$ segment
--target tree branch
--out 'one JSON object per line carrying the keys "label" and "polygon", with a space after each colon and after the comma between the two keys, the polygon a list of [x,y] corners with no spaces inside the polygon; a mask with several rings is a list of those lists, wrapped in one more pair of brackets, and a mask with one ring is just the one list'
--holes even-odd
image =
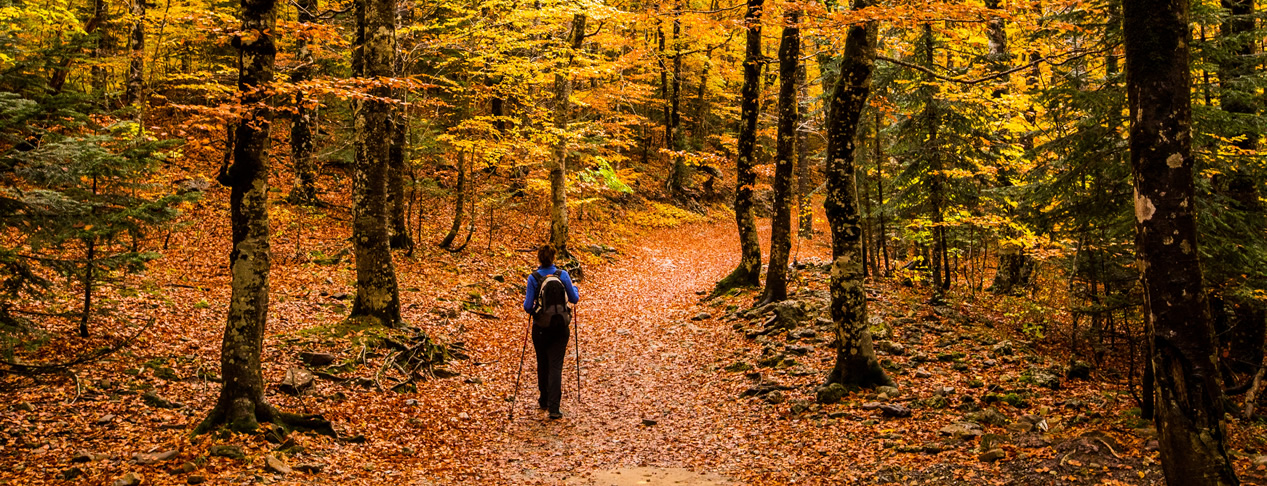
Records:
{"label": "tree branch", "polygon": [[973,85],[1007,76],[1014,73],[1028,69],[1043,63],[1047,63],[1053,66],[1059,66],[1080,58],[1093,54],[1102,53],[1117,48],[1117,43],[1101,49],[1077,53],[1059,61],[1054,61],[1048,57],[1042,57],[1031,62],[1014,68],[973,79],[967,79],[942,75],[926,67],[889,57],[877,55],[876,60],[885,61],[922,72],[940,80],[967,85]]}

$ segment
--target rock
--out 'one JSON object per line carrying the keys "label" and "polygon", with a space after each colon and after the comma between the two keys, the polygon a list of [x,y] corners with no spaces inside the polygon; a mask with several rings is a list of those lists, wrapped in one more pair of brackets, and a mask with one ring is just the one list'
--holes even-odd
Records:
{"label": "rock", "polygon": [[177,455],[178,451],[173,449],[166,451],[154,453],[139,453],[133,454],[133,458],[138,465],[149,465],[169,460]]}
{"label": "rock", "polygon": [[244,460],[246,456],[242,449],[236,445],[215,445],[209,448],[208,455],[215,457],[224,457],[236,460]]}
{"label": "rock", "polygon": [[335,362],[336,358],[333,354],[322,352],[301,352],[299,355],[300,360],[308,366],[317,367],[325,366]]}
{"label": "rock", "polygon": [[877,401],[873,401],[871,402],[866,402],[861,405],[862,410],[875,410],[881,407],[882,403]]}
{"label": "rock", "polygon": [[315,377],[312,373],[302,368],[292,367],[287,370],[283,380],[279,386],[280,391],[292,394],[298,394],[313,384]]}
{"label": "rock", "polygon": [[813,329],[808,328],[804,329],[800,329],[793,332],[790,335],[795,338],[800,339],[808,339],[817,337],[817,331]]}
{"label": "rock", "polygon": [[464,383],[471,384],[483,384],[484,382],[485,381],[481,378],[477,377],[469,377],[465,379],[464,378]]}
{"label": "rock", "polygon": [[84,463],[91,462],[96,458],[93,454],[85,450],[81,450],[71,457],[70,463]]}
{"label": "rock", "polygon": [[331,295],[331,298],[337,300],[347,300],[350,296],[350,294],[346,292],[339,292]]}
{"label": "rock", "polygon": [[1067,379],[1076,380],[1085,380],[1090,378],[1092,370],[1092,366],[1087,362],[1080,360],[1075,360],[1068,368],[1065,375]]}
{"label": "rock", "polygon": [[24,402],[19,402],[13,405],[13,409],[16,411],[26,412],[30,412],[34,410],[34,408],[32,404],[28,402],[22,401]]}
{"label": "rock", "polygon": [[690,319],[696,321],[701,321],[710,319],[714,316],[707,312],[701,312]]}
{"label": "rock", "polygon": [[782,391],[776,390],[763,395],[763,400],[771,404],[779,404],[785,402],[786,398]]}
{"label": "rock", "polygon": [[945,426],[939,430],[939,434],[950,436],[960,440],[969,440],[981,436],[984,432],[978,424],[970,422],[960,422]]}
{"label": "rock", "polygon": [[116,417],[114,414],[105,414],[95,422],[99,425],[105,425],[113,422]]}
{"label": "rock", "polygon": [[916,369],[914,373],[917,378],[930,378],[934,375],[932,373],[922,368],[918,368],[920,369]]}
{"label": "rock", "polygon": [[439,379],[446,379],[455,377],[460,376],[460,373],[446,368],[438,368],[434,368],[432,372],[435,377]]}
{"label": "rock", "polygon": [[113,486],[140,486],[143,482],[143,476],[137,473],[130,472],[112,482]]}
{"label": "rock", "polygon": [[935,395],[942,396],[949,396],[954,394],[956,389],[953,387],[938,387],[934,391]]}
{"label": "rock", "polygon": [[981,364],[983,367],[987,367],[987,368],[996,366],[998,364],[997,360],[991,359],[984,359]]}
{"label": "rock", "polygon": [[[1144,448],[1146,452],[1153,452],[1159,450],[1159,441],[1154,439],[1148,441]],[[1267,456],[1256,456],[1254,460],[1255,465],[1267,465]],[[1258,460],[1261,458],[1265,459],[1263,464],[1258,464]]]}
{"label": "rock", "polygon": [[1041,368],[1035,367],[1031,367],[1029,370],[1029,374],[1030,378],[1035,385],[1055,390],[1060,388],[1061,384],[1061,378],[1055,374]]}
{"label": "rock", "polygon": [[774,367],[780,364],[786,357],[786,355],[782,353],[776,353],[776,354],[765,356],[757,360],[757,365],[765,367]]}
{"label": "rock", "polygon": [[901,395],[901,391],[897,387],[893,386],[880,386],[875,389],[879,393],[885,395],[890,398],[895,398]]}
{"label": "rock", "polygon": [[816,402],[820,404],[834,404],[840,402],[847,390],[840,383],[832,383],[825,386],[820,386],[816,391]]}
{"label": "rock", "polygon": [[205,192],[210,189],[212,185],[210,181],[199,176],[198,178],[186,178],[175,181],[172,183],[180,194],[186,194],[194,192]]}
{"label": "rock", "polygon": [[642,425],[650,427],[658,424],[658,421],[651,419],[642,419],[641,424],[642,422]]}
{"label": "rock", "polygon": [[294,470],[305,473],[312,474],[320,473],[323,469],[323,465],[312,463],[306,464],[301,464],[293,468]]}
{"label": "rock", "polygon": [[993,408],[988,408],[981,411],[967,416],[971,420],[978,423],[995,426],[1007,426],[1011,421],[1004,415]]}
{"label": "rock", "polygon": [[812,350],[812,348],[807,346],[790,345],[786,345],[785,348],[786,353],[791,355],[802,356],[808,355]]}
{"label": "rock", "polygon": [[1011,342],[1006,340],[991,346],[991,352],[993,356],[1009,356],[1013,354],[1014,350]]}
{"label": "rock", "polygon": [[880,351],[891,355],[900,356],[904,355],[906,351],[904,346],[899,343],[887,340],[878,341],[876,348]]}
{"label": "rock", "polygon": [[811,402],[803,400],[796,400],[792,405],[789,410],[791,414],[797,415],[805,413],[811,409]]}
{"label": "rock", "polygon": [[979,460],[983,462],[995,462],[1002,459],[1006,457],[1006,453],[1001,449],[992,449],[982,453],[978,457]]}
{"label": "rock", "polygon": [[281,459],[272,454],[265,455],[265,468],[270,471],[279,474],[285,475],[291,473],[292,469]]}
{"label": "rock", "polygon": [[900,404],[882,404],[879,408],[882,414],[888,417],[898,418],[911,417],[911,410],[905,406]]}
{"label": "rock", "polygon": [[199,475],[189,475],[186,480],[187,484],[194,485],[201,484],[206,482],[206,477]]}
{"label": "rock", "polygon": [[151,407],[169,409],[177,409],[182,408],[185,406],[180,403],[168,400],[158,395],[153,391],[147,391],[141,397],[143,402]]}
{"label": "rock", "polygon": [[83,470],[78,467],[72,467],[62,471],[59,475],[60,479],[69,481],[80,477],[84,474]]}
{"label": "rock", "polygon": [[726,366],[723,369],[728,372],[744,372],[752,370],[754,368],[749,364],[742,361],[736,361],[736,362]]}

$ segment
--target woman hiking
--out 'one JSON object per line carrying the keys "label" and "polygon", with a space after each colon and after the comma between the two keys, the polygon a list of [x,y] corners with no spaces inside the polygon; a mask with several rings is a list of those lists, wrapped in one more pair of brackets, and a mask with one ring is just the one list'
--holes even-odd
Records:
{"label": "woman hiking", "polygon": [[536,356],[539,397],[538,404],[540,409],[548,409],[550,419],[558,419],[562,417],[560,410],[562,374],[565,353],[569,338],[569,326],[572,315],[570,305],[579,302],[579,294],[567,272],[554,266],[556,250],[547,243],[538,250],[539,267],[528,276],[523,309],[532,316],[532,341]]}

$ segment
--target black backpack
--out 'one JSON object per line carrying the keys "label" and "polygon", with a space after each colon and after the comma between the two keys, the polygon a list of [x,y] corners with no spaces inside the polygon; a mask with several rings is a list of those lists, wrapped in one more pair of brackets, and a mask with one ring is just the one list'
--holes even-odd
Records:
{"label": "black backpack", "polygon": [[535,327],[547,328],[559,325],[569,325],[571,318],[571,310],[568,305],[567,293],[563,281],[561,280],[562,270],[557,270],[551,274],[534,273],[539,285],[533,309],[533,323]]}

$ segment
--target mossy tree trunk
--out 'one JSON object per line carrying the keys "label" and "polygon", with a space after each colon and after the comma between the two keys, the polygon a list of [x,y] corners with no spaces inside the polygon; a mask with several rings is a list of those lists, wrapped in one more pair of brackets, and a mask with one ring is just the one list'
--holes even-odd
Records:
{"label": "mossy tree trunk", "polygon": [[554,122],[559,138],[554,149],[554,155],[549,162],[549,175],[551,186],[551,225],[550,242],[562,259],[570,259],[570,253],[568,248],[569,218],[566,202],[567,139],[564,135],[570,122],[570,98],[572,90],[572,81],[570,71],[576,54],[581,48],[585,36],[586,14],[578,13],[573,16],[572,26],[567,44],[567,51],[555,74],[554,85]]}
{"label": "mossy tree trunk", "polygon": [[796,125],[798,118],[797,79],[800,51],[799,11],[793,9],[786,13],[779,51],[779,68],[780,86],[778,98],[778,114],[776,144],[776,157],[773,187],[773,198],[774,212],[771,224],[770,258],[766,276],[763,304],[787,299],[787,271],[791,247],[791,223],[793,204],[796,199],[793,192],[797,134]]}
{"label": "mossy tree trunk", "polygon": [[[381,85],[369,88],[370,98],[355,101],[354,110],[356,149],[353,234],[357,281],[357,291],[350,317],[367,317],[377,319],[384,325],[395,326],[401,324],[399,291],[390,247],[388,181],[390,175],[392,123],[392,88]],[[370,80],[390,77],[394,75],[396,0],[365,0],[357,3],[361,11],[358,15],[359,58],[357,75]]]}
{"label": "mossy tree trunk", "polygon": [[318,430],[329,435],[335,435],[329,424],[318,416],[302,416],[281,412],[269,404],[264,397],[265,385],[261,369],[261,356],[269,306],[270,238],[268,210],[269,140],[272,117],[261,88],[272,82],[274,74],[276,11],[275,0],[241,0],[242,35],[234,41],[240,48],[238,87],[248,111],[234,133],[232,153],[233,161],[221,177],[221,182],[230,187],[230,214],[233,247],[230,254],[231,294],[221,353],[222,386],[215,406],[193,433],[202,433],[222,424],[238,432],[253,432],[262,421]]}
{"label": "mossy tree trunk", "polygon": [[129,69],[123,100],[125,104],[131,104],[139,102],[143,86],[144,67],[145,29],[144,23],[146,14],[144,0],[131,0],[129,5],[131,25],[129,36]]}
{"label": "mossy tree trunk", "polygon": [[1137,257],[1142,276],[1157,394],[1155,414],[1163,468],[1168,485],[1238,485],[1226,446],[1224,398],[1215,352],[1214,336],[1199,262],[1194,197],[1189,65],[1189,2],[1185,0],[1127,0],[1123,2],[1126,65],[1130,126],[1130,155],[1135,191]]}
{"label": "mossy tree trunk", "polygon": [[[302,89],[295,93],[295,111],[291,128],[290,143],[294,179],[293,186],[287,198],[291,202],[297,204],[312,204],[317,202],[317,192],[316,187],[317,171],[315,164],[313,134],[316,123],[316,110],[308,106],[310,102]],[[315,59],[308,45],[309,40],[305,30],[301,30],[296,39],[297,55],[299,63],[290,77],[291,83],[298,84],[311,80],[315,69]],[[316,22],[316,13],[319,7],[319,0],[296,0],[297,21],[302,24],[310,24]]]}
{"label": "mossy tree trunk", "polygon": [[760,76],[762,62],[760,17],[765,0],[748,0],[745,17],[746,33],[746,51],[743,67],[743,82],[740,99],[741,115],[737,146],[736,172],[737,176],[734,207],[741,250],[741,260],[736,269],[718,283],[713,292],[714,297],[736,287],[754,287],[760,284],[761,252],[753,210],[753,190],[756,180],[754,155],[759,108]]}
{"label": "mossy tree trunk", "polygon": [[[848,31],[838,77],[828,100],[829,123],[826,127],[827,143],[827,197],[825,208],[832,234],[833,261],[830,275],[831,313],[838,343],[835,364],[827,379],[828,383],[855,384],[861,386],[888,385],[892,383],[877,361],[868,327],[862,251],[862,232],[855,179],[855,138],[863,109],[870,90],[874,65],[874,24],[854,25]],[[857,0],[854,7],[860,9],[870,5],[870,0]]]}

